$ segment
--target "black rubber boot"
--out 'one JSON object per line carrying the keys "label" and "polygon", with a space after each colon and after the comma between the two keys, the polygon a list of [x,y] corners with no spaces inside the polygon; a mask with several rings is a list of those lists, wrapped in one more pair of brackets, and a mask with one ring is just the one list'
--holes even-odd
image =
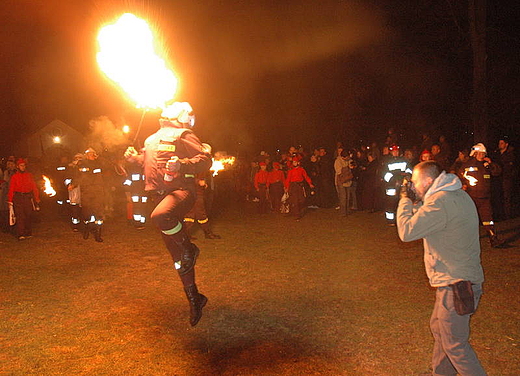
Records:
{"label": "black rubber boot", "polygon": [[84,222],[83,231],[82,229],[83,235],[83,239],[87,240],[89,238],[90,230],[90,223],[86,222],[85,224]]}
{"label": "black rubber boot", "polygon": [[177,271],[180,276],[182,276],[192,271],[196,263],[196,260],[200,252],[199,248],[195,244],[191,243],[189,238],[186,233],[182,233],[182,237],[178,240],[174,240],[175,244],[181,249],[181,257],[179,261],[175,261],[175,266]]}
{"label": "black rubber boot", "polygon": [[208,239],[221,239],[221,236],[216,234],[215,234],[209,230],[205,230],[204,232],[205,234],[205,238]]}
{"label": "black rubber boot", "polygon": [[103,239],[101,237],[101,229],[102,225],[95,225],[94,232],[94,237],[96,242],[103,242]]}
{"label": "black rubber boot", "polygon": [[202,316],[202,310],[208,301],[207,297],[199,293],[196,284],[188,286],[184,289],[190,305],[190,322],[191,326],[195,326],[198,323]]}

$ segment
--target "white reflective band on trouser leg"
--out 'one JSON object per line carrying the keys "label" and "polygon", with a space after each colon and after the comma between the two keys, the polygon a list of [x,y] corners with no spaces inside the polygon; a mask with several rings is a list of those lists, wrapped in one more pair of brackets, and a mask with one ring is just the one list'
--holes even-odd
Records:
{"label": "white reflective band on trouser leg", "polygon": [[173,235],[181,231],[182,229],[182,223],[178,222],[178,223],[174,228],[167,230],[162,230],[162,234],[163,233],[167,235]]}
{"label": "white reflective band on trouser leg", "polygon": [[80,222],[80,220],[76,218],[72,218],[72,223],[75,224],[79,224]]}
{"label": "white reflective band on trouser leg", "polygon": [[391,212],[385,212],[385,215],[386,219],[391,220],[393,220],[395,218],[395,214]]}
{"label": "white reflective band on trouser leg", "polygon": [[386,189],[386,195],[389,196],[395,196],[396,194],[396,189],[392,188],[388,189]]}
{"label": "white reflective band on trouser leg", "polygon": [[140,222],[144,224],[146,221],[146,220],[145,216],[141,216],[141,218]]}
{"label": "white reflective band on trouser leg", "polygon": [[147,201],[147,196],[142,196],[141,198],[141,202],[144,203],[148,202]]}
{"label": "white reflective band on trouser leg", "polygon": [[139,181],[141,176],[140,174],[132,174],[131,177],[132,181]]}
{"label": "white reflective band on trouser leg", "polygon": [[103,220],[101,219],[99,220],[97,220],[96,223],[98,225],[102,225],[103,224]]}
{"label": "white reflective band on trouser leg", "polygon": [[91,215],[90,220],[90,222],[95,222],[96,219],[95,218],[93,215]]}
{"label": "white reflective band on trouser leg", "polygon": [[134,221],[140,222],[141,220],[141,215],[139,214],[134,214],[133,217]]}
{"label": "white reflective band on trouser leg", "polygon": [[137,203],[139,202],[139,196],[132,196],[132,202]]}
{"label": "white reflective band on trouser leg", "polygon": [[200,224],[203,224],[208,222],[209,220],[207,217],[206,219],[198,220],[196,221]]}
{"label": "white reflective band on trouser leg", "polygon": [[57,204],[62,205],[63,203],[63,201],[59,200],[55,202],[57,202]]}

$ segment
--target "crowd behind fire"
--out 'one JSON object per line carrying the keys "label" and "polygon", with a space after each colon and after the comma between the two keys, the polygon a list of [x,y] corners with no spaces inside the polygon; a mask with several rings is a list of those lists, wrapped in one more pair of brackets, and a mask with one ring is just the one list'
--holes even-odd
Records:
{"label": "crowd behind fire", "polygon": [[[424,133],[420,144],[404,149],[398,134],[390,128],[383,143],[366,143],[356,147],[338,142],[333,149],[318,147],[312,150],[292,146],[286,151],[271,153],[264,151],[248,156],[237,155],[235,163],[226,167],[226,171],[213,172],[198,177],[208,215],[219,210],[223,202],[230,200],[255,202],[259,213],[281,213],[299,220],[307,213],[324,208],[335,208],[340,216],[347,216],[356,210],[385,215],[390,225],[395,224],[391,207],[397,206],[398,196],[395,192],[402,180],[394,178],[410,173],[413,166],[422,161],[435,160],[445,171],[457,174],[479,208],[478,200],[487,200],[492,212],[484,214],[479,210],[484,227],[494,221],[515,217],[518,170],[513,147],[505,136],[492,145],[475,144],[472,148],[453,148],[444,136],[434,138]],[[43,159],[35,160],[11,156],[2,159],[0,167],[0,224],[3,231],[24,239],[33,236],[28,211],[39,210],[40,197],[49,204],[48,209],[57,211],[70,220],[74,231],[83,226],[98,225],[117,216],[125,216],[129,224],[139,229],[144,228],[150,209],[143,187],[140,167],[107,153],[90,148],[73,156],[63,155],[56,161]],[[17,217],[23,228],[10,225],[9,205],[16,200],[17,194],[26,196],[25,215],[18,207]],[[80,179],[78,171],[89,163],[90,168],[100,171],[97,182]],[[12,184],[15,173],[25,174],[25,167],[33,179],[35,189],[29,188],[27,181],[21,186]],[[219,238],[208,229],[207,218],[187,218],[191,225],[198,221],[202,226],[208,238]],[[44,175],[49,177],[56,194],[52,199],[43,193]],[[478,158],[487,172],[478,179],[470,175]],[[400,168],[397,175],[388,167],[405,161],[406,167]],[[84,234],[85,239],[91,231],[97,241],[102,241],[100,233],[91,229]],[[475,186],[486,186],[475,196]],[[86,200],[96,200],[99,210]],[[494,228],[490,227],[490,238],[495,237]],[[389,172],[395,174],[389,179],[385,178]],[[92,191],[92,184],[99,186]],[[87,205],[90,211],[82,210]],[[221,158],[217,152],[215,158]]]}

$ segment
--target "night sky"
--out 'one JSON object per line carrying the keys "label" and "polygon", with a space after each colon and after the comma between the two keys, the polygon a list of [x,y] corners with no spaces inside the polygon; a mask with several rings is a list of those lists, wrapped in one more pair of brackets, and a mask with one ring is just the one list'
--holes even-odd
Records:
{"label": "night sky", "polygon": [[[381,140],[389,127],[395,127],[413,143],[423,131],[446,134],[456,142],[472,137],[463,133],[471,130],[471,64],[466,1],[445,0],[315,1],[173,1],[169,0],[123,1],[4,0],[0,6],[2,20],[0,61],[2,65],[0,150],[6,154],[17,139],[57,118],[86,133],[89,119],[105,114],[116,124],[138,125],[141,113],[99,70],[95,60],[97,30],[127,11],[147,20],[157,31],[168,51],[168,61],[182,82],[176,99],[191,102],[197,114],[196,134],[216,148],[231,151],[251,147],[255,150],[285,148],[291,144],[301,144],[307,147],[330,146],[339,139],[353,146],[360,141]],[[515,138],[520,117],[520,33],[517,29],[518,8],[488,2],[488,44],[490,132],[493,138],[506,132]],[[156,130],[158,113],[146,114],[141,139]]]}

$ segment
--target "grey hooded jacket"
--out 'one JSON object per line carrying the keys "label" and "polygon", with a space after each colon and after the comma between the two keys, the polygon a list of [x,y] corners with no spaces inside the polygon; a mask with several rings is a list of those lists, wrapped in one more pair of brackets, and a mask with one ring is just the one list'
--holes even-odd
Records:
{"label": "grey hooded jacket", "polygon": [[423,238],[424,250],[424,261],[427,275],[431,286],[435,287],[446,286],[461,280],[468,280],[477,284],[483,283],[484,277],[480,257],[479,221],[475,204],[467,193],[461,189],[462,185],[457,175],[442,172],[434,181],[432,185],[425,195],[423,203],[415,213],[414,206],[410,198],[402,198],[399,203],[397,214],[397,225],[399,236],[405,243]]}

